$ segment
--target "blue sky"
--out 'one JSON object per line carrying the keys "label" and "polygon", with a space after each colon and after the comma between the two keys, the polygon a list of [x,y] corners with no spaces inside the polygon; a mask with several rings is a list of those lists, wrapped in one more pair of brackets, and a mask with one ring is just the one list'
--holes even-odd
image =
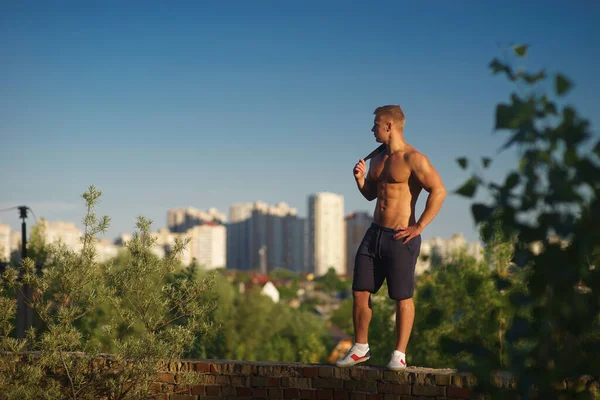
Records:
{"label": "blue sky", "polygon": [[[80,222],[84,212],[80,195],[92,183],[105,193],[97,211],[113,218],[107,238],[132,231],[138,214],[152,218],[157,229],[165,226],[167,208],[192,206],[201,209],[215,207],[226,213],[230,204],[243,201],[287,202],[305,216],[308,194],[327,190],[345,196],[345,211],[372,211],[375,204],[365,201],[356,189],[351,170],[356,161],[376,147],[371,132],[374,107],[385,104],[401,104],[407,117],[405,139],[429,157],[451,192],[469,176],[454,162],[459,155],[495,157],[488,176],[498,178],[514,165],[515,156],[495,154],[507,134],[492,132],[495,103],[506,100],[513,88],[504,78],[492,76],[487,64],[495,57],[503,57],[511,43],[529,43],[530,53],[521,63],[528,68],[563,72],[576,83],[567,100],[596,126],[598,119],[600,83],[593,71],[600,63],[599,5],[592,1],[558,1],[503,2],[455,1],[407,2],[260,1],[158,1],[5,1],[0,4],[0,172],[0,208],[25,204],[47,219]],[[463,232],[469,240],[477,239],[467,200],[450,194],[440,213],[423,234],[425,238]],[[0,213],[0,220],[18,230],[17,212]],[[421,196],[418,212],[422,212],[426,196]]]}

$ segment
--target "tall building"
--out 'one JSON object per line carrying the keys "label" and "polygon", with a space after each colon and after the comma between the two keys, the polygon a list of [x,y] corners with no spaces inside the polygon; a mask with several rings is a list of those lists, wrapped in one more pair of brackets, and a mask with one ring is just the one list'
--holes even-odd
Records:
{"label": "tall building", "polygon": [[459,251],[463,250],[468,255],[473,257],[478,261],[484,260],[484,249],[479,241],[468,243],[462,233],[456,233],[449,238],[443,239],[439,237],[433,237],[423,241],[421,247],[420,253],[414,274],[419,275],[428,270],[434,269],[444,264],[452,261]]}
{"label": "tall building", "polygon": [[79,229],[73,223],[69,222],[58,221],[50,222],[46,220],[40,221],[42,234],[45,244],[62,243],[69,249],[73,251],[78,251],[82,249],[83,245],[81,239],[83,232]]}
{"label": "tall building", "polygon": [[346,276],[352,276],[354,271],[354,263],[357,250],[373,220],[373,216],[365,212],[357,212],[346,215],[345,219],[346,233]]}
{"label": "tall building", "polygon": [[250,244],[249,239],[250,235],[249,228],[249,219],[251,218],[254,205],[249,203],[237,203],[230,206],[229,215],[229,220],[227,226],[227,269],[237,269],[246,270],[250,269]]}
{"label": "tall building", "polygon": [[[151,252],[160,258],[164,257],[167,252],[174,248],[175,240],[177,238],[184,238],[183,233],[172,233],[169,229],[163,228],[156,232],[153,232],[152,235],[156,240],[153,247],[151,248]],[[180,261],[182,265],[186,266],[191,264],[192,260],[192,256],[188,246],[180,256]]]}
{"label": "tall building", "polygon": [[206,269],[212,269],[221,268],[226,266],[226,226],[214,222],[210,222],[200,226],[196,226],[183,235],[191,239],[188,247],[192,260],[196,260],[198,264]]}
{"label": "tall building", "polygon": [[225,222],[225,215],[221,213],[215,208],[210,208],[206,211],[201,211],[194,208],[191,207],[187,208],[171,209],[167,211],[167,221],[168,229],[174,233],[184,233],[196,226],[198,226],[208,222],[216,222],[221,223]]}
{"label": "tall building", "polygon": [[282,202],[276,205],[270,205],[262,202],[234,204],[230,209],[230,218],[227,229],[227,258],[228,268],[247,270],[258,270],[264,273],[279,268],[285,268],[296,271],[303,270],[303,249],[302,230],[298,228],[299,224],[295,209]]}
{"label": "tall building", "polygon": [[346,233],[344,227],[344,199],[342,195],[326,192],[322,192],[309,196],[308,202],[308,247],[307,251],[309,272],[313,273],[317,276],[323,275],[327,272],[329,268],[334,268],[338,275],[344,275],[346,271],[345,254],[346,256]]}
{"label": "tall building", "polygon": [[0,224],[0,261],[4,261],[6,262],[10,260],[11,250],[11,230],[9,225],[4,224]]}

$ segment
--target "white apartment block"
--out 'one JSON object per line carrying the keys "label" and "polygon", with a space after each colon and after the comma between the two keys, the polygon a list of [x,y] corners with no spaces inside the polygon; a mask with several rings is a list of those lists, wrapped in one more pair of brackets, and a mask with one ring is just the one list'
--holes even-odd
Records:
{"label": "white apartment block", "polygon": [[16,251],[20,252],[21,250],[22,233],[19,231],[13,231],[11,232],[10,233],[10,249],[11,253]]}
{"label": "white apartment block", "polygon": [[338,275],[345,275],[346,271],[346,235],[344,219],[344,199],[342,195],[326,192],[322,192],[309,196],[308,202],[308,259],[309,271],[318,276],[324,275],[332,266]]}
{"label": "white apartment block", "polygon": [[201,266],[207,269],[214,269],[226,266],[226,227],[215,222],[208,222],[192,228],[183,233],[174,233],[165,228],[153,233],[156,241],[151,251],[158,257],[164,257],[167,251],[173,248],[176,238],[187,239],[191,239],[180,257],[181,265],[188,266],[195,261]]}
{"label": "white apartment block", "polygon": [[44,242],[47,244],[52,244],[63,243],[69,250],[76,251],[82,250],[83,245],[81,239],[83,232],[79,229],[73,223],[69,222],[58,221],[50,222],[46,220],[40,221]]}
{"label": "white apartment block", "polygon": [[97,258],[95,259],[99,262],[104,262],[109,261],[117,257],[121,247],[116,245],[112,243],[106,239],[101,239],[95,243],[96,253]]}
{"label": "white apartment block", "polygon": [[9,225],[4,224],[0,224],[0,261],[8,262],[10,260],[11,250],[11,229]]}
{"label": "white apartment block", "polygon": [[192,260],[195,259],[199,265],[206,269],[212,269],[221,268],[226,266],[226,227],[220,224],[214,222],[210,222],[200,226],[194,227],[183,235],[191,239],[188,247]]}
{"label": "white apartment block", "polygon": [[[177,237],[183,238],[183,235],[179,233],[172,233],[168,228],[163,228],[156,232],[152,233],[152,235],[156,240],[153,247],[152,246],[151,252],[160,258],[164,257],[167,251],[173,248]],[[192,261],[192,257],[188,247],[184,250],[180,256],[180,261],[184,266],[190,265]]]}
{"label": "white apartment block", "polygon": [[443,239],[439,237],[435,237],[423,240],[420,253],[415,270],[415,274],[418,275],[435,267],[452,261],[459,251],[465,250],[468,255],[473,257],[480,262],[484,259],[484,249],[480,242],[475,242],[469,243],[460,232],[447,239]]}
{"label": "white apartment block", "polygon": [[177,233],[183,233],[196,226],[198,226],[208,222],[226,222],[226,216],[214,208],[210,208],[206,211],[201,211],[191,207],[186,208],[171,209],[167,211],[167,224],[170,231]]}

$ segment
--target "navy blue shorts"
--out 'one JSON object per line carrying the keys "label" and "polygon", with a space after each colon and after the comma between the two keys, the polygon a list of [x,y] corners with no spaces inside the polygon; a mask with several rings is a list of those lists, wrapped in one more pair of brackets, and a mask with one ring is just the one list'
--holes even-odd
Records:
{"label": "navy blue shorts", "polygon": [[412,298],[414,293],[414,272],[421,245],[421,236],[419,235],[410,240],[407,244],[403,244],[404,238],[397,240],[392,237],[397,231],[372,223],[365,235],[356,253],[352,291],[367,291],[375,294],[381,287],[385,279],[387,280],[389,298],[396,300]]}

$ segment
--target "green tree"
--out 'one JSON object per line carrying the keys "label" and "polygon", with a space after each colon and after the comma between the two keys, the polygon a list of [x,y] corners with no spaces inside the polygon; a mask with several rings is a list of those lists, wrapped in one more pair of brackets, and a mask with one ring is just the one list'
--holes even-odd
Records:
{"label": "green tree", "polygon": [[317,282],[316,289],[324,291],[330,294],[332,294],[349,291],[352,284],[341,279],[337,274],[336,270],[332,267],[330,267],[327,272],[323,275],[315,278],[315,282]]}
{"label": "green tree", "polygon": [[[499,226],[504,237],[517,237],[513,259],[514,267],[527,272],[526,292],[511,296],[511,304],[517,312],[504,336],[504,342],[509,354],[508,370],[516,377],[517,386],[494,394],[498,398],[514,397],[527,398],[533,385],[542,399],[591,397],[584,384],[559,385],[566,380],[576,382],[583,375],[597,376],[600,369],[600,325],[600,222],[600,140],[590,144],[590,122],[580,117],[572,106],[558,104],[573,84],[564,76],[557,73],[551,80],[555,96],[549,94],[543,85],[549,77],[543,70],[535,73],[520,70],[516,73],[512,66],[496,59],[489,64],[494,73],[502,73],[520,87],[520,93],[513,93],[508,103],[497,104],[495,130],[511,132],[502,150],[516,149],[520,159],[518,165],[509,172],[502,183],[488,182],[477,172],[456,192],[469,198],[474,196],[478,188],[486,189],[492,200],[487,204],[478,202],[471,205],[475,222],[487,224],[482,234],[489,240],[494,226]],[[483,390],[489,391],[489,364],[478,354],[479,348],[462,347],[475,359],[474,371]],[[500,278],[497,283],[497,291],[510,290],[512,282]],[[518,57],[525,57],[528,46],[517,46],[514,51]],[[530,310],[530,318],[520,315],[521,310]],[[464,157],[460,165],[468,166]]]}
{"label": "green tree", "polygon": [[[127,245],[129,254],[125,268],[117,269],[111,264],[101,265],[96,262],[95,240],[97,235],[105,231],[109,223],[108,217],[98,218],[94,209],[102,192],[91,186],[83,196],[87,207],[81,251],[70,251],[64,244],[48,245],[42,244],[46,259],[42,273],[37,272],[33,259],[25,258],[21,263],[21,278],[17,268],[8,268],[3,275],[4,287],[0,290],[1,312],[0,362],[0,398],[15,399],[53,399],[57,398],[80,399],[104,398],[113,399],[142,398],[148,395],[151,382],[160,367],[159,363],[179,358],[205,327],[207,313],[214,308],[214,304],[195,301],[210,287],[210,280],[191,281],[186,277],[173,277],[179,265],[178,258],[186,243],[176,241],[173,251],[160,260],[150,252],[155,240],[149,232],[150,222],[141,217],[138,222],[138,231]],[[15,292],[22,291],[22,284],[27,284],[32,288],[33,296],[25,300],[35,311],[43,324],[30,330],[25,340],[10,337],[15,310]],[[114,312],[102,327],[113,354],[109,363],[100,362],[99,353],[106,343],[95,341],[83,327],[81,321],[109,304]]]}
{"label": "green tree", "polygon": [[220,276],[214,292],[206,295],[219,304],[212,317],[213,325],[221,328],[208,338],[197,344],[188,356],[192,357],[213,358],[254,361],[305,362],[322,362],[326,360],[328,350],[331,346],[325,321],[306,311],[296,310],[281,302],[275,303],[268,297],[260,293],[259,287],[247,288],[245,293],[239,293],[237,285],[233,285]]}

